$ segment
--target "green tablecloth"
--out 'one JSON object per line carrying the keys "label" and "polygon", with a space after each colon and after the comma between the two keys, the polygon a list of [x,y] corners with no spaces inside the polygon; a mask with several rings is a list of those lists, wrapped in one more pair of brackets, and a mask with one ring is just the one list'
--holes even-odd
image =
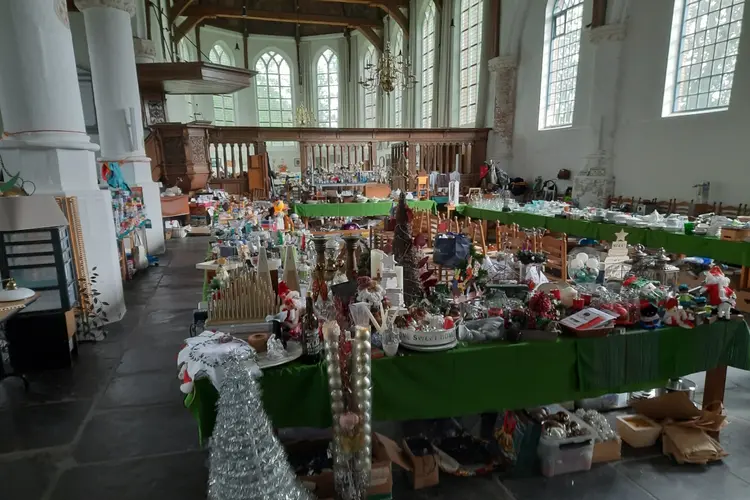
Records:
{"label": "green tablecloth", "polygon": [[[405,420],[458,416],[505,409],[513,409],[611,393],[655,387],[667,379],[724,365],[750,370],[750,330],[744,321],[730,321],[701,326],[693,330],[664,328],[653,331],[639,331],[597,339],[562,338],[555,342],[499,343],[461,346],[443,353],[411,353],[406,356],[374,360],[372,364],[374,419],[379,420]],[[262,381],[264,405],[276,427],[302,426],[325,427],[331,424],[325,364],[307,365],[293,363],[282,367],[264,370]],[[201,440],[211,435],[215,419],[217,392],[206,379],[196,381],[194,392],[186,398],[186,405],[197,419]]]}
{"label": "green tablecloth", "polygon": [[475,219],[499,221],[506,224],[515,223],[522,227],[531,228],[542,227],[555,232],[563,232],[573,236],[612,241],[616,239],[615,234],[621,230],[628,232],[627,240],[629,244],[641,244],[650,248],[662,247],[669,252],[706,257],[730,264],[750,266],[750,243],[721,240],[695,235],[678,234],[656,229],[638,228],[607,223],[565,219],[518,212],[503,212],[460,205],[455,210],[462,215]]}
{"label": "green tablecloth", "polygon": [[[394,202],[390,201],[385,201],[381,202],[353,203],[330,203],[308,204],[294,204],[294,212],[301,217],[366,217],[385,216],[389,215]],[[414,200],[406,202],[411,208],[421,210],[429,210],[437,214],[436,202],[430,200]]]}

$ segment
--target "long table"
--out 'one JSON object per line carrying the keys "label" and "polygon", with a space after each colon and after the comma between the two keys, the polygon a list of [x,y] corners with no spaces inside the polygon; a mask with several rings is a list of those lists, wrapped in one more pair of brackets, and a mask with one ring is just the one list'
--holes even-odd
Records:
{"label": "long table", "polygon": [[[713,379],[709,381],[707,375],[705,399],[722,400],[727,366],[750,371],[750,330],[743,320],[717,322],[690,330],[670,327],[647,331],[641,330],[594,339],[561,338],[554,342],[497,343],[464,345],[442,353],[410,353],[404,356],[372,360],[373,415],[376,420],[402,420],[440,418],[527,407],[602,395],[656,387],[670,378],[707,370]],[[266,369],[261,380],[265,408],[276,427],[328,427],[331,420],[325,363],[309,365],[294,362],[281,367]],[[197,380],[185,403],[197,420],[201,441],[210,436],[215,422],[218,393],[208,380]]]}
{"label": "long table", "polygon": [[[392,201],[384,201],[380,202],[354,203],[329,203],[307,204],[294,204],[294,213],[304,218],[319,217],[368,217],[385,216],[389,215],[394,204]],[[429,210],[437,214],[437,204],[432,200],[410,200],[406,202],[411,208],[421,210]]]}
{"label": "long table", "polygon": [[455,209],[458,213],[470,218],[491,221],[498,221],[505,224],[514,223],[527,228],[545,228],[549,230],[575,236],[610,241],[615,241],[615,233],[623,230],[628,233],[627,240],[629,244],[642,244],[653,249],[663,247],[666,251],[686,255],[708,257],[722,262],[743,266],[750,266],[750,243],[724,240],[697,235],[688,235],[670,232],[658,229],[639,228],[602,222],[594,222],[552,217],[520,212],[507,212],[473,207],[466,205],[460,205]]}

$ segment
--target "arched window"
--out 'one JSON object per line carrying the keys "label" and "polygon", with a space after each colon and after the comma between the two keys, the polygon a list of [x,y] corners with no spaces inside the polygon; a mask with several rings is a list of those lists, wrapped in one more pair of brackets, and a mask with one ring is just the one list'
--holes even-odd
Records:
{"label": "arched window", "polygon": [[[403,126],[403,88],[400,81],[395,86],[393,93],[394,99],[394,127],[399,128]],[[402,30],[397,27],[397,32],[395,37],[392,51],[395,56],[403,55],[403,37]]]}
{"label": "arched window", "polygon": [[432,126],[433,96],[434,88],[435,39],[435,5],[433,1],[429,0],[421,26],[421,95],[421,117],[422,127],[428,128]]}
{"label": "arched window", "polygon": [[[234,98],[231,94],[213,95],[214,121],[214,125],[235,125]],[[233,66],[233,60],[228,50],[220,44],[215,44],[209,52],[209,61],[214,64],[218,64],[226,66]]]}
{"label": "arched window", "polygon": [[[377,99],[376,88],[367,88],[364,92],[364,127],[368,128],[372,128],[376,127],[377,121]],[[365,67],[371,64],[376,66],[377,62],[374,47],[371,46],[365,55],[363,67]],[[363,74],[363,78],[367,76]]]}
{"label": "arched window", "polygon": [[477,113],[478,83],[480,69],[481,42],[482,32],[482,18],[483,0],[460,0],[460,50],[459,83],[460,87],[459,98],[459,125],[474,125]]}
{"label": "arched window", "polygon": [[262,127],[270,127],[293,126],[293,106],[291,73],[290,66],[284,57],[274,50],[269,50],[260,56],[256,63],[255,68],[257,74],[254,79],[256,88],[258,108],[258,124]]}
{"label": "arched window", "polygon": [[670,48],[665,88],[663,116],[700,112],[723,111],[729,108],[734,73],[738,55],[743,15],[744,0],[675,0]]}
{"label": "arched window", "polygon": [[[193,60],[192,53],[187,38],[183,38],[178,45],[178,53],[179,61],[184,62],[188,62]],[[186,106],[188,121],[194,120],[195,116],[194,99],[192,94],[186,94],[184,95]]]}
{"label": "arched window", "polygon": [[338,127],[339,106],[338,91],[339,91],[338,72],[338,59],[335,53],[327,48],[319,57],[317,63],[317,120],[320,127]]}
{"label": "arched window", "polygon": [[572,126],[573,119],[583,15],[584,0],[549,0],[545,29],[545,45],[543,62],[539,129],[546,129]]}

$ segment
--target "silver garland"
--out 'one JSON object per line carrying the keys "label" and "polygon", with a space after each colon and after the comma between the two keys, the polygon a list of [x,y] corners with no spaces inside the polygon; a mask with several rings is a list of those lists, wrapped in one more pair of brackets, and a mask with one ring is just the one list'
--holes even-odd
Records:
{"label": "silver garland", "polygon": [[285,451],[273,432],[271,424],[262,404],[261,391],[249,368],[248,360],[235,355],[226,363],[226,375],[221,386],[217,418],[210,451],[210,466],[208,488],[208,500],[313,500],[311,494],[299,484],[288,462]]}

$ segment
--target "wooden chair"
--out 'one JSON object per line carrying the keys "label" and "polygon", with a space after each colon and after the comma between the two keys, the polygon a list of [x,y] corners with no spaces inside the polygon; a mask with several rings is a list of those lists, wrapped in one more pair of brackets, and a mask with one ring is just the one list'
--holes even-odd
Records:
{"label": "wooden chair", "polygon": [[670,213],[679,214],[679,215],[688,216],[693,215],[693,199],[688,202],[677,202],[675,198],[670,201],[671,205]]}
{"label": "wooden chair", "polygon": [[716,201],[712,203],[704,203],[706,204],[698,203],[693,205],[693,213],[690,215],[696,216],[709,213],[717,213],[717,206]]}
{"label": "wooden chair", "polygon": [[562,232],[558,238],[549,234],[541,237],[540,244],[540,249],[545,255],[547,259],[545,265],[545,269],[554,271],[560,275],[560,279],[564,281],[568,279],[567,264],[567,235]]}
{"label": "wooden chair", "polygon": [[416,194],[417,198],[424,200],[430,199],[429,184],[429,176],[425,175],[417,176],[417,187]]}
{"label": "wooden chair", "polygon": [[721,215],[728,217],[738,217],[746,214],[747,209],[747,205],[740,204],[736,206],[725,206],[720,202],[717,209],[716,214]]}
{"label": "wooden chair", "polygon": [[661,214],[667,214],[671,212],[672,204],[672,200],[664,201],[658,201],[655,199],[653,199],[652,202],[655,206],[655,210]]}
{"label": "wooden chair", "polygon": [[487,253],[486,239],[483,230],[482,220],[473,221],[468,217],[464,219],[464,224],[460,231],[471,239],[475,251],[483,254]]}

